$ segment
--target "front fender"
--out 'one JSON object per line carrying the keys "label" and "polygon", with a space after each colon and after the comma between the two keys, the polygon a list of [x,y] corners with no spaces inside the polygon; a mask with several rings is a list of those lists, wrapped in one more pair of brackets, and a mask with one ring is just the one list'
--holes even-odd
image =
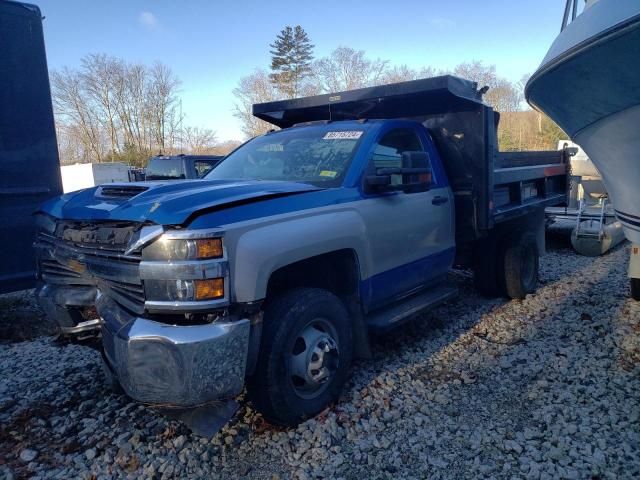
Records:
{"label": "front fender", "polygon": [[344,249],[355,250],[360,267],[360,280],[370,277],[371,263],[370,251],[366,237],[366,228],[360,216],[354,210],[325,213],[278,222],[256,228],[242,234],[238,237],[231,263],[233,293],[237,302],[251,302],[265,298],[269,279],[273,272],[287,265],[322,254]]}

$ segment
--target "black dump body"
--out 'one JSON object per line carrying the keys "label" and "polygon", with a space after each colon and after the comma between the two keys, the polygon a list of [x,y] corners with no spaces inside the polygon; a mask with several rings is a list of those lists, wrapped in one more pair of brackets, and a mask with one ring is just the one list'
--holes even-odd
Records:
{"label": "black dump body", "polygon": [[562,151],[500,153],[497,147],[497,127],[500,115],[484,103],[476,83],[453,76],[447,75],[424,79],[317,96],[258,104],[253,105],[253,115],[282,128],[305,122],[328,120],[333,121],[353,119],[409,119],[421,122],[429,131],[440,153],[456,199],[457,242],[470,241],[482,237],[499,222],[524,215],[533,210],[562,203],[566,200],[568,160]]}
{"label": "black dump body", "polygon": [[35,286],[35,263],[32,245],[35,238],[35,220],[32,214],[43,201],[62,193],[58,155],[42,25],[42,15],[37,6],[0,0],[0,232],[2,255],[0,266],[0,293]]}

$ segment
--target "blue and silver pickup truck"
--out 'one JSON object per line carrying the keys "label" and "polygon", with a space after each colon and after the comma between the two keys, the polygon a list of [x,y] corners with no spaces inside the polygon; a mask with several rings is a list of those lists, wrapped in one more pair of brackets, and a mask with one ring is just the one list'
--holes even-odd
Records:
{"label": "blue and silver pickup truck", "polygon": [[289,426],[316,414],[339,397],[353,358],[370,356],[369,333],[387,331],[422,311],[454,297],[457,291],[443,280],[453,266],[473,269],[481,293],[520,298],[536,290],[539,255],[544,252],[544,207],[566,201],[567,151],[498,153],[496,146],[497,113],[483,103],[477,84],[454,77],[446,76],[334,94],[255,105],[253,114],[281,128],[253,139],[236,149],[203,179],[102,186],[64,195],[44,204],[38,213],[39,301],[65,334],[76,335],[99,330],[104,362],[109,375],[132,398],[148,404],[189,408],[236,396],[247,386],[248,398],[271,421]]}

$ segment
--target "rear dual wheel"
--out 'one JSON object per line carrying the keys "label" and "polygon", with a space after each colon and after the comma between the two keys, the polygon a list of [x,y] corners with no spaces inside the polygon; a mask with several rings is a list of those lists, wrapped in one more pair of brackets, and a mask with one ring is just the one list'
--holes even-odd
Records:
{"label": "rear dual wheel", "polygon": [[506,295],[513,299],[517,298],[522,299],[528,294],[535,292],[538,283],[539,265],[539,254],[536,239],[534,235],[530,233],[524,233],[509,239],[505,242],[502,253],[502,257],[504,262],[504,287]]}
{"label": "rear dual wheel", "polygon": [[483,295],[489,297],[506,296],[512,298],[524,298],[527,294],[535,292],[538,280],[539,264],[539,254],[535,235],[526,232],[507,235],[499,239],[492,236],[482,241],[475,253],[474,270],[474,283],[477,290]]}

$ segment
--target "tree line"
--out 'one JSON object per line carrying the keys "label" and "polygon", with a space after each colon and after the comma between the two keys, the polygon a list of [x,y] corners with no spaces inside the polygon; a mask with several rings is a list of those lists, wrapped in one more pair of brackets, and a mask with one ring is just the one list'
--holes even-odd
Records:
{"label": "tree line", "polygon": [[[184,124],[180,96],[181,81],[169,67],[159,62],[148,65],[131,62],[103,54],[93,54],[83,57],[78,68],[64,68],[50,72],[52,92],[61,163],[120,161],[137,166],[144,166],[150,156],[161,153],[225,154],[237,146],[237,141],[220,142],[215,132],[209,129]],[[476,61],[462,63],[450,70],[440,70],[430,66],[419,68],[393,64],[388,60],[369,57],[364,51],[341,45],[325,57],[315,58],[314,47],[306,31],[300,25],[285,27],[270,45],[271,62],[267,68],[260,68],[241,78],[232,93],[235,99],[233,114],[239,119],[243,133],[248,138],[265,133],[274,126],[252,116],[252,104],[430,77],[449,73],[477,82],[480,87],[489,86],[484,100],[502,113],[498,134],[501,150],[555,149],[558,140],[567,136],[548,118],[525,107],[523,92],[526,77],[515,83],[497,74],[495,66]]]}
{"label": "tree line", "polygon": [[192,153],[216,153],[230,149],[235,145],[220,144],[214,131],[196,126],[184,126],[179,97],[180,80],[169,67],[159,62],[148,65],[129,62],[103,54],[91,54],[83,58],[78,69],[64,68],[51,72],[51,85],[61,163],[75,163],[121,161],[133,165],[144,166],[150,156],[161,153],[168,154],[184,151]]}
{"label": "tree line", "polygon": [[428,66],[416,69],[405,65],[394,65],[388,60],[368,57],[365,51],[345,46],[338,47],[327,56],[315,59],[313,52],[314,46],[305,30],[299,25],[285,27],[270,46],[271,63],[269,68],[258,68],[253,73],[241,78],[233,92],[235,99],[234,115],[239,119],[244,135],[251,137],[265,133],[274,126],[254,117],[252,113],[252,104],[278,100],[334,92],[430,77],[438,75],[451,74],[477,82],[479,87],[489,86],[484,101],[503,113],[498,131],[500,147],[504,150],[555,149],[559,139],[567,137],[548,117],[524,107],[524,88],[526,77],[515,83],[498,75],[494,65],[486,65],[479,61],[461,63],[451,70],[443,70]]}

